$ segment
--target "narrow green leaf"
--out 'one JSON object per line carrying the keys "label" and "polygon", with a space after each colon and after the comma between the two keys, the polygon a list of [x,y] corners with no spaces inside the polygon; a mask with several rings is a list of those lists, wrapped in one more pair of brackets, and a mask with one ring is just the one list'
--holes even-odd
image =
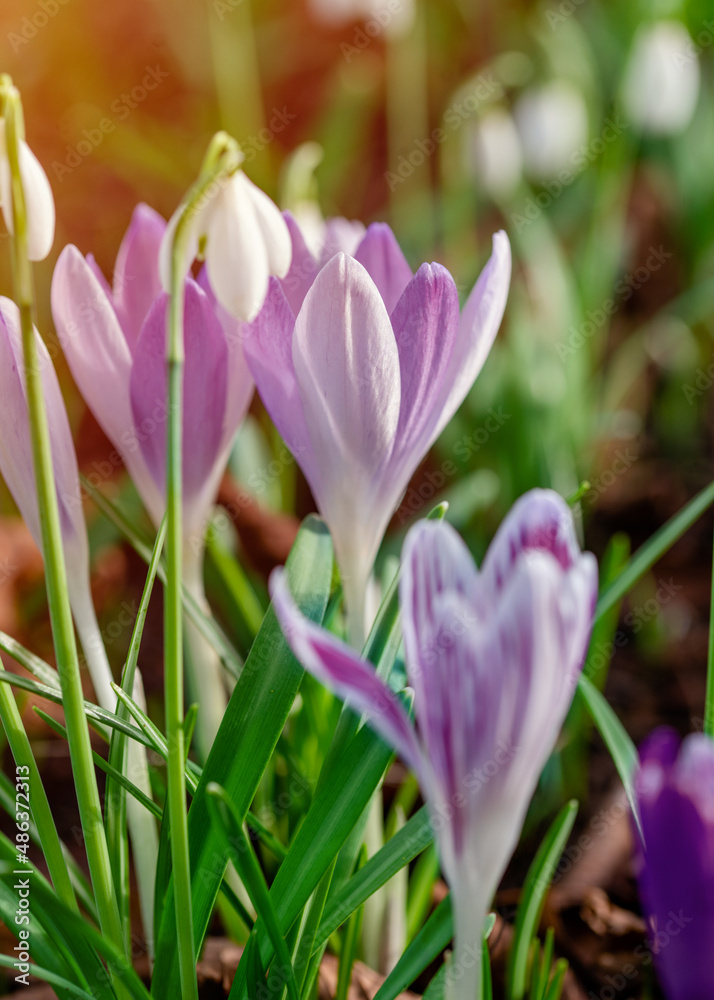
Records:
{"label": "narrow green leaf", "polygon": [[324,943],[349,917],[360,905],[433,842],[433,833],[425,805],[356,873],[328,903],[316,940],[316,946]]}
{"label": "narrow green leaf", "polygon": [[528,871],[516,917],[513,942],[509,955],[508,970],[509,996],[514,1000],[522,1000],[525,993],[529,952],[552,877],[574,823],[579,804],[574,800],[570,800],[557,815],[542,842]]}
{"label": "narrow green leaf", "polygon": [[[303,671],[286,643],[272,607],[267,612],[231,698],[202,775],[189,812],[189,837],[191,849],[193,923],[197,950],[201,947],[227,862],[227,855],[220,831],[210,822],[205,789],[212,780],[225,789],[240,818],[246,816],[262,776],[284,727],[303,676]],[[286,566],[290,588],[299,608],[310,619],[320,622],[327,606],[332,576],[333,556],[330,536],[323,523],[315,518],[308,518],[302,526]],[[156,997],[173,1000],[178,994],[178,972],[172,947],[172,892],[168,890],[157,940],[154,991]]]}
{"label": "narrow green leaf", "polygon": [[638,761],[638,754],[635,746],[615,712],[601,693],[587,677],[581,675],[578,681],[578,696],[582,697],[610,753],[626,792],[634,818],[641,833],[639,814],[634,788],[634,775]]}
{"label": "narrow green leaf", "polygon": [[299,995],[287,946],[281,932],[264,877],[249,840],[242,828],[242,823],[224,789],[215,782],[210,782],[206,789],[209,812],[214,823],[223,834],[225,846],[255,909],[265,925],[277,957],[285,973],[289,1000],[299,1000]]}
{"label": "narrow green leaf", "polygon": [[714,483],[711,483],[691,500],[688,504],[648,539],[632,557],[623,570],[603,591],[600,595],[596,611],[596,620],[624,597],[635,584],[672,546],[714,502]]}
{"label": "narrow green leaf", "polygon": [[566,959],[560,958],[556,964],[550,984],[545,994],[545,1000],[560,1000],[564,985],[565,978],[568,968],[568,963]]}
{"label": "narrow green leaf", "polygon": [[453,926],[450,896],[447,896],[437,907],[402,955],[394,969],[387,977],[375,996],[374,1000],[394,1000],[407,989],[410,985],[448,945],[453,936]]}

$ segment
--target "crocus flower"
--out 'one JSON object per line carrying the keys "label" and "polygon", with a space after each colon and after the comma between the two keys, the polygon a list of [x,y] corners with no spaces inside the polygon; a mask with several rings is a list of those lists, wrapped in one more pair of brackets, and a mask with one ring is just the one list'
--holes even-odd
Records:
{"label": "crocus flower", "polygon": [[[19,140],[19,159],[20,173],[26,205],[28,240],[28,255],[31,261],[43,260],[49,254],[54,240],[55,222],[55,208],[52,192],[46,173],[25,141]],[[0,117],[0,207],[6,227],[11,235],[14,231],[12,180],[6,142],[5,121]]]}
{"label": "crocus flower", "polygon": [[[286,225],[278,208],[239,168],[226,179],[216,182],[207,194],[201,207],[192,220],[184,258],[185,274],[199,253],[205,254],[208,280],[219,303],[233,317],[245,321],[253,320],[264,303],[270,276],[284,277],[291,263],[291,245]],[[170,261],[176,227],[185,207],[181,205],[173,215],[167,228],[160,255],[160,270],[164,289],[170,290]]]}
{"label": "crocus flower", "polygon": [[570,704],[591,631],[597,588],[597,568],[593,555],[580,552],[567,504],[554,492],[534,490],[520,499],[505,520],[478,571],[464,543],[448,524],[423,520],[409,531],[403,550],[400,601],[408,678],[415,695],[416,730],[398,697],[353,650],[303,618],[295,608],[281,570],[272,579],[273,600],[288,641],[306,668],[361,713],[416,772],[430,810],[444,874],[451,889],[455,928],[452,995],[472,1000],[478,995],[480,940],[487,909],[520,834],[528,804]]}
{"label": "crocus flower", "polygon": [[[68,596],[98,702],[106,710],[115,712],[117,698],[111,687],[112,677],[91,596],[88,541],[82,506],[77,464],[69,423],[58,380],[48,351],[39,334],[35,332],[44,397],[47,413],[67,575]],[[19,312],[14,302],[0,296],[0,471],[38,547],[42,549],[42,537],[35,485]],[[146,932],[153,928],[153,884],[159,845],[154,818],[130,795],[127,801],[127,818],[135,849],[135,860]],[[139,744],[129,741],[127,775],[145,794],[151,795],[146,750]],[[141,677],[137,671],[132,695],[145,708]]]}
{"label": "crocus flower", "polygon": [[700,86],[700,71],[696,47],[683,23],[673,19],[665,19],[641,27],[636,36],[624,77],[622,98],[626,115],[642,132],[663,136],[677,134],[685,129],[693,117],[698,99]]}
{"label": "crocus flower", "polygon": [[714,744],[708,736],[698,733],[688,735],[681,745],[674,730],[659,728],[640,749],[640,766],[636,779],[636,790],[645,849],[638,845],[638,878],[641,898],[648,921],[655,965],[667,996],[672,1000],[699,1000],[712,995],[711,943],[714,938]]}
{"label": "crocus flower", "polygon": [[[61,344],[79,390],[129,472],[154,523],[159,525],[165,510],[165,464],[167,412],[165,352],[168,297],[161,287],[158,264],[159,250],[167,226],[163,219],[147,206],[139,204],[119,250],[111,289],[90,255],[86,260],[74,246],[65,247],[57,263],[52,284],[52,309]],[[235,433],[247,409],[254,386],[242,354],[239,325],[224,313],[203,286],[189,277],[185,284],[184,456],[183,460],[184,524],[188,539],[187,560],[200,566],[201,544],[207,513],[215,497]]]}
{"label": "crocus flower", "polygon": [[[117,255],[112,289],[90,256],[86,260],[74,246],[65,247],[58,261],[52,283],[52,309],[60,340],[79,391],[116,450],[107,464],[110,473],[122,459],[154,524],[158,526],[165,512],[167,405],[166,350],[166,319],[169,297],[162,289],[159,273],[159,250],[167,228],[163,219],[145,205],[139,205]],[[254,385],[242,354],[240,325],[216,303],[203,271],[197,282],[190,278],[185,281],[184,345],[185,349],[183,427],[184,585],[207,612],[202,579],[205,527],[236,432],[248,406]],[[190,625],[187,632],[193,653],[188,662],[201,678],[192,682],[191,696],[200,702],[195,743],[205,757],[225,710],[226,694],[219,659]]]}
{"label": "crocus flower", "polygon": [[331,531],[343,580],[354,642],[359,643],[365,626],[364,597],[375,556],[390,519],[417,466],[463,400],[486,359],[504,312],[511,270],[510,247],[505,233],[495,234],[493,254],[460,315],[457,289],[449,272],[439,264],[424,264],[414,276],[388,226],[372,224],[352,256],[338,252],[315,274],[315,262],[293,220],[289,221],[293,243],[293,266],[282,284],[272,280],[265,306],[244,339],[246,356],[262,400],[279,432],[303,469],[319,510]]}

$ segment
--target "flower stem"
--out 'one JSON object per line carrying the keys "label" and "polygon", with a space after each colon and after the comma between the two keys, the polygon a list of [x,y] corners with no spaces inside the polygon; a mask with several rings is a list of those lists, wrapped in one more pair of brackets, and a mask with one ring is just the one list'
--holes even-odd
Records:
{"label": "flower stem", "polygon": [[182,609],[183,525],[182,473],[185,247],[189,237],[191,222],[205,202],[209,188],[235,169],[234,147],[227,144],[228,137],[219,134],[212,142],[204,164],[204,172],[189,194],[175,231],[171,257],[171,291],[167,326],[168,403],[167,477],[167,575],[164,611],[165,633],[165,713],[168,748],[168,811],[171,835],[171,851],[181,992],[182,1000],[197,1000],[196,955],[193,931],[191,881],[186,805]]}
{"label": "flower stem", "polygon": [[[24,129],[19,95],[6,76],[1,81],[8,157],[12,181],[13,237],[13,279],[21,323],[27,397],[50,617],[61,686],[75,786],[90,873],[102,932],[123,952],[122,928],[115,894],[84,706],[77,650],[68,593],[57,496],[55,486],[49,433],[33,319],[34,299],[31,267],[29,261],[26,205],[19,164],[20,144]],[[118,980],[114,985],[118,996],[126,995]]]}

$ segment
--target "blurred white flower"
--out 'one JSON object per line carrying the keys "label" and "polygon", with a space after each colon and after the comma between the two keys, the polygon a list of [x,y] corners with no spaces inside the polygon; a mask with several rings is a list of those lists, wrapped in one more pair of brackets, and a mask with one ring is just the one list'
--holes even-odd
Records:
{"label": "blurred white flower", "polygon": [[512,117],[507,110],[496,108],[484,116],[466,138],[467,145],[466,154],[468,167],[475,171],[480,187],[495,198],[507,196],[518,186],[522,176],[523,162],[520,139]]}
{"label": "blurred white flower", "polygon": [[355,21],[366,22],[367,33],[375,37],[383,33],[391,38],[406,35],[412,28],[415,17],[415,0],[309,0],[309,7],[314,17],[329,27],[340,27]]}
{"label": "blurred white flower", "polygon": [[526,174],[534,180],[547,180],[555,177],[564,169],[573,170],[577,148],[586,143],[588,136],[588,116],[584,99],[580,91],[572,84],[561,79],[545,84],[530,88],[521,95],[514,108],[514,117],[521,143]]}
{"label": "blurred white flower", "polygon": [[680,132],[688,125],[694,114],[700,88],[700,71],[695,47],[687,30],[681,22],[674,20],[662,20],[639,29],[625,73],[622,97],[626,115],[643,132],[658,135],[668,135]]}

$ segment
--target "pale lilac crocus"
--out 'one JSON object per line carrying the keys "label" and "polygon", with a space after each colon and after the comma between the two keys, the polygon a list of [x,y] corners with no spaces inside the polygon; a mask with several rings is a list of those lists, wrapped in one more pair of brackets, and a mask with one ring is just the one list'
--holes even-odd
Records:
{"label": "pale lilac crocus", "polygon": [[[55,209],[53,196],[47,175],[36,157],[24,140],[19,140],[19,161],[20,175],[26,203],[27,223],[28,257],[32,261],[40,261],[47,257],[53,245],[55,228]],[[14,231],[14,216],[11,173],[6,141],[6,125],[4,119],[0,117],[0,207],[8,232],[12,235]]]}
{"label": "pale lilac crocus", "polygon": [[[115,456],[124,463],[154,524],[159,525],[165,511],[167,408],[166,349],[166,319],[169,297],[162,289],[159,273],[159,253],[167,223],[146,205],[138,205],[118,253],[111,289],[91,256],[84,258],[75,246],[67,246],[59,257],[52,284],[52,309],[61,344],[79,391],[116,451],[107,465],[111,473]],[[239,324],[216,303],[201,274],[198,283],[189,277],[185,283],[184,345],[185,349],[183,426],[184,582],[191,595],[206,609],[202,578],[205,528],[236,432],[247,410],[254,386],[243,355]],[[218,661],[204,646],[198,652],[202,673],[191,694],[200,700],[197,739],[206,751],[222,717],[226,699]]]}
{"label": "pale lilac crocus", "polygon": [[414,276],[388,225],[372,224],[351,255],[339,251],[320,268],[293,220],[288,218],[293,244],[293,266],[283,282],[272,281],[265,305],[245,337],[245,353],[261,397],[274,423],[305,474],[319,510],[331,532],[342,577],[353,644],[360,645],[367,626],[365,596],[376,554],[392,515],[417,466],[465,398],[486,359],[502,319],[510,281],[511,261],[509,242],[504,232],[494,235],[492,255],[461,312],[456,286],[449,272],[439,264],[424,264]]}
{"label": "pale lilac crocus", "polygon": [[272,580],[272,596],[287,639],[305,667],[352,706],[394,747],[417,774],[430,811],[444,874],[451,890],[455,927],[455,944],[449,988],[451,997],[472,1000],[479,995],[482,927],[495,890],[515,848],[538,777],[551,752],[572,699],[592,627],[597,589],[597,568],[593,555],[580,552],[568,506],[552,491],[534,490],[519,500],[502,525],[479,570],[456,532],[448,524],[424,520],[409,531],[403,550],[400,601],[408,680],[414,692],[416,729],[399,698],[351,648],[309,622],[298,611],[288,591],[284,574],[278,570]]}
{"label": "pale lilac crocus", "polygon": [[636,793],[645,849],[636,835],[639,889],[647,921],[654,962],[667,997],[671,1000],[701,1000],[712,995],[711,944],[714,939],[714,742],[704,733],[692,733],[682,742],[673,730],[664,727],[655,731],[640,749],[640,765],[636,779]]}
{"label": "pale lilac crocus", "polygon": [[[83,512],[77,462],[68,419],[56,373],[46,346],[35,329],[35,337],[48,422],[70,604],[98,702],[106,710],[115,712],[117,699],[111,686],[112,676],[91,596],[88,541]],[[0,296],[0,471],[38,547],[42,550],[42,534],[36,493],[19,312],[15,302]],[[130,795],[127,801],[127,816],[132,842],[145,930],[149,936],[153,927],[154,881],[158,850],[158,839],[154,817]],[[130,740],[126,776],[147,795],[151,795],[146,749]],[[141,676],[137,670],[132,694],[135,700],[145,708]]]}

